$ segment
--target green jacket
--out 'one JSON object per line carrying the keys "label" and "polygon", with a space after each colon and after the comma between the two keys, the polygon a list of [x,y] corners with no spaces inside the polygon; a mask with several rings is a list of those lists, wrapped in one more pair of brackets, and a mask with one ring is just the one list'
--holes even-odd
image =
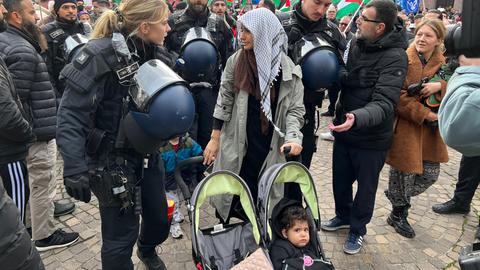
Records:
{"label": "green jacket", "polygon": [[[239,53],[238,51],[228,59],[222,78],[218,97],[214,112],[214,117],[224,121],[221,132],[219,153],[214,164],[214,171],[223,170],[227,170],[239,174],[242,164],[243,158],[246,153],[248,141],[246,132],[248,104],[248,93],[245,91],[236,92],[233,87],[234,81],[234,69]],[[294,142],[302,145],[303,134],[299,131],[303,127],[305,110],[303,103],[303,88],[301,70],[300,66],[295,66],[288,56],[282,54],[281,62],[282,74],[282,80],[280,88],[277,107],[274,122],[286,135],[282,139],[275,131],[270,145],[272,149],[267,156],[262,168],[262,172],[268,167],[274,164],[286,162],[284,155],[280,151],[280,147],[286,142]],[[214,199],[213,201],[218,211],[223,217],[227,216],[231,200],[231,196],[222,196]]]}

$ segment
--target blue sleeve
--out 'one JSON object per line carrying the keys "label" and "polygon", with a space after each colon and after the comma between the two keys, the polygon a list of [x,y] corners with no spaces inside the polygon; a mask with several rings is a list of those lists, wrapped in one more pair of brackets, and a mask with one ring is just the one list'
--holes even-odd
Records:
{"label": "blue sleeve", "polygon": [[192,140],[193,142],[193,144],[191,148],[191,157],[199,156],[201,155],[203,151],[200,145],[196,142]]}

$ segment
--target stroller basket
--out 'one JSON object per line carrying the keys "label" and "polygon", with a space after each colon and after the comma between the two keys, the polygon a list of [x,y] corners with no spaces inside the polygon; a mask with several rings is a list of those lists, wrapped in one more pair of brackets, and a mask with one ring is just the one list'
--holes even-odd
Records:
{"label": "stroller basket", "polygon": [[[217,270],[229,269],[255,251],[260,246],[264,246],[260,234],[260,229],[252,197],[246,183],[237,175],[231,172],[225,171],[219,171],[211,174],[201,181],[195,189],[192,195],[191,202],[191,221],[193,254],[195,263],[202,265],[202,269],[219,269]],[[248,219],[242,223],[231,224],[223,226],[222,224],[216,225],[212,228],[200,229],[199,224],[202,205],[211,198],[220,195],[235,195],[239,196],[241,205]]]}
{"label": "stroller basket", "polygon": [[258,247],[253,236],[252,227],[250,223],[238,223],[240,224],[228,225],[217,232],[212,228],[201,230],[201,232],[198,236],[198,245],[203,257],[208,261],[206,269],[228,269],[232,266],[240,262],[251,253],[255,251]]}

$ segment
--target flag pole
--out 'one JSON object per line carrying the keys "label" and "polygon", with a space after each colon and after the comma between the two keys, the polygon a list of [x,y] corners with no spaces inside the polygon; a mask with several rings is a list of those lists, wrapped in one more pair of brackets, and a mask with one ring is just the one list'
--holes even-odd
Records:
{"label": "flag pole", "polygon": [[362,0],[361,4],[359,6],[353,15],[348,25],[347,26],[343,32],[342,30],[342,34],[346,34],[345,33],[351,26],[354,21],[354,19],[358,14],[360,10],[364,4],[365,0]]}

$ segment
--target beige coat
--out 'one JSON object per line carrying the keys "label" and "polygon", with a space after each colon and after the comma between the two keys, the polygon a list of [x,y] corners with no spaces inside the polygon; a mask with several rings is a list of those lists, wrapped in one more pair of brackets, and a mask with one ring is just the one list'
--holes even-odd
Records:
{"label": "beige coat", "polygon": [[[431,110],[423,105],[417,97],[408,97],[406,90],[410,84],[418,83],[424,77],[432,77],[445,62],[444,56],[440,53],[434,53],[424,68],[422,66],[413,43],[406,51],[407,53],[409,62],[407,75],[401,92],[400,101],[397,107],[397,122],[395,127],[393,143],[387,157],[386,163],[398,170],[405,172],[423,174],[423,161],[438,162],[440,163],[448,161],[448,154],[446,146],[441,137],[438,128],[433,129],[423,124],[426,117]],[[436,94],[440,100],[445,94],[446,88],[446,81],[440,81],[442,85],[441,91]]]}
{"label": "beige coat", "polygon": [[[246,129],[248,105],[248,93],[245,91],[236,92],[233,87],[234,81],[234,71],[236,60],[238,59],[239,51],[228,59],[222,78],[221,84],[217,101],[214,112],[214,117],[224,121],[220,137],[220,146],[219,153],[214,164],[214,171],[223,170],[227,170],[239,174],[246,151],[248,142]],[[270,146],[270,151],[265,160],[262,167],[262,172],[266,168],[274,164],[285,162],[285,157],[280,151],[280,147],[286,142],[294,142],[302,145],[303,134],[299,131],[303,127],[305,110],[303,103],[303,86],[301,78],[301,68],[294,65],[292,61],[283,53],[281,58],[282,78],[274,122],[286,135],[283,139],[274,131]],[[231,196],[218,196],[213,201],[221,216],[226,218],[230,208]],[[277,196],[281,196],[277,190]]]}

